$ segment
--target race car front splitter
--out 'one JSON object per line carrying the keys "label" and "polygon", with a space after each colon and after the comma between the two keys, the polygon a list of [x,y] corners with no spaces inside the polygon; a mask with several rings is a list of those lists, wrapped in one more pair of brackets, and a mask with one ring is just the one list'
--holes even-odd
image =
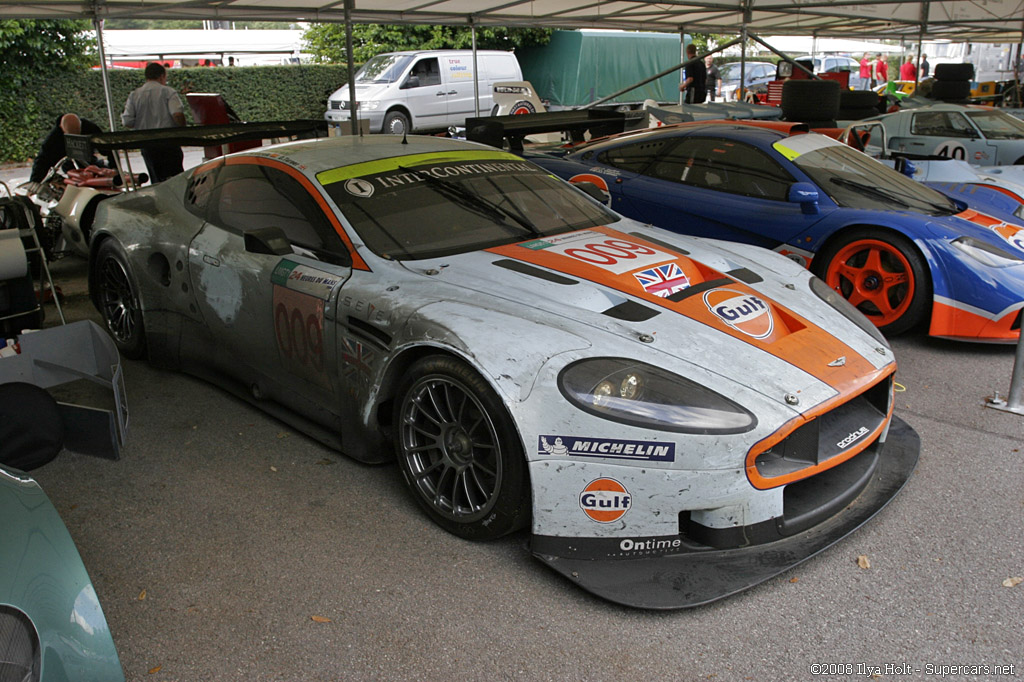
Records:
{"label": "race car front splitter", "polygon": [[877,514],[901,490],[916,466],[920,452],[919,435],[901,419],[893,417],[888,436],[867,483],[856,497],[835,514],[810,528],[773,542],[721,550],[695,549],[682,541],[669,538],[618,541],[624,558],[607,558],[587,550],[587,538],[531,536],[531,550],[537,558],[584,589],[607,600],[632,607],[654,609],[678,609],[699,606],[747,589],[785,571],[812,557],[850,534]]}

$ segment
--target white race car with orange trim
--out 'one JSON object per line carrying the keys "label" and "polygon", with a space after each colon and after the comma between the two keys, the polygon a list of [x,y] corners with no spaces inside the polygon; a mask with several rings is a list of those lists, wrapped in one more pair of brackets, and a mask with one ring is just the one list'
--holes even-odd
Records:
{"label": "white race car with orange trim", "polygon": [[893,414],[894,355],[873,326],[825,284],[785,257],[752,247],[683,237],[625,219],[530,162],[490,147],[436,138],[373,136],[304,141],[218,158],[161,184],[101,203],[91,243],[90,293],[123,353],[205,377],[361,462],[396,461],[412,496],[435,522],[461,537],[487,540],[529,525],[534,555],[584,588],[613,601],[640,607],[677,608],[701,604],[747,588],[800,562],[850,533],[882,508],[901,489],[919,458],[918,436]]}

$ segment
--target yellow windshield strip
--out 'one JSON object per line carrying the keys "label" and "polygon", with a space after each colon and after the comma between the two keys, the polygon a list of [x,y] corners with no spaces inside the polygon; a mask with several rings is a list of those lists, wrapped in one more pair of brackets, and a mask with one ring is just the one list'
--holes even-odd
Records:
{"label": "yellow windshield strip", "polygon": [[465,150],[467,151],[426,153],[389,158],[355,164],[317,173],[316,178],[320,184],[326,186],[340,181],[397,170],[401,167],[411,167],[429,164],[471,161],[522,161],[521,157],[497,150]]}

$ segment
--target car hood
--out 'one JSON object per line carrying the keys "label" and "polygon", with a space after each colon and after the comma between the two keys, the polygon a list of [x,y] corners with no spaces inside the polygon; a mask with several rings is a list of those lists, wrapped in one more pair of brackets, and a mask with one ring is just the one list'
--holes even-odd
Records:
{"label": "car hood", "polygon": [[[362,101],[371,100],[379,96],[393,84],[382,84],[374,83],[366,84],[356,83],[355,89],[357,101]],[[347,100],[349,95],[348,85],[346,84],[332,93],[330,100]]]}
{"label": "car hood", "polygon": [[583,336],[615,353],[675,367],[695,366],[780,401],[787,395],[799,397],[802,409],[871,384],[892,361],[891,352],[809,291],[810,274],[783,257],[761,249],[687,238],[626,220],[628,232],[598,227],[452,257],[435,262],[417,261],[406,266],[476,294],[468,297],[484,308],[497,308],[520,317],[543,318],[547,325]]}

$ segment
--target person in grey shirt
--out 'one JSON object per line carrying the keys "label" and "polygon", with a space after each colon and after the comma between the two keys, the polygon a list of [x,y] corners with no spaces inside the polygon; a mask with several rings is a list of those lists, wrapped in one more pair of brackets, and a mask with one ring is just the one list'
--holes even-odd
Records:
{"label": "person in grey shirt", "polygon": [[[166,71],[163,65],[156,62],[148,63],[145,69],[146,83],[129,94],[121,120],[126,127],[137,130],[184,126],[186,122],[180,97],[174,89],[166,85]],[[171,144],[152,144],[141,147],[142,155],[153,183],[159,182],[183,171],[183,154],[180,146]]]}

